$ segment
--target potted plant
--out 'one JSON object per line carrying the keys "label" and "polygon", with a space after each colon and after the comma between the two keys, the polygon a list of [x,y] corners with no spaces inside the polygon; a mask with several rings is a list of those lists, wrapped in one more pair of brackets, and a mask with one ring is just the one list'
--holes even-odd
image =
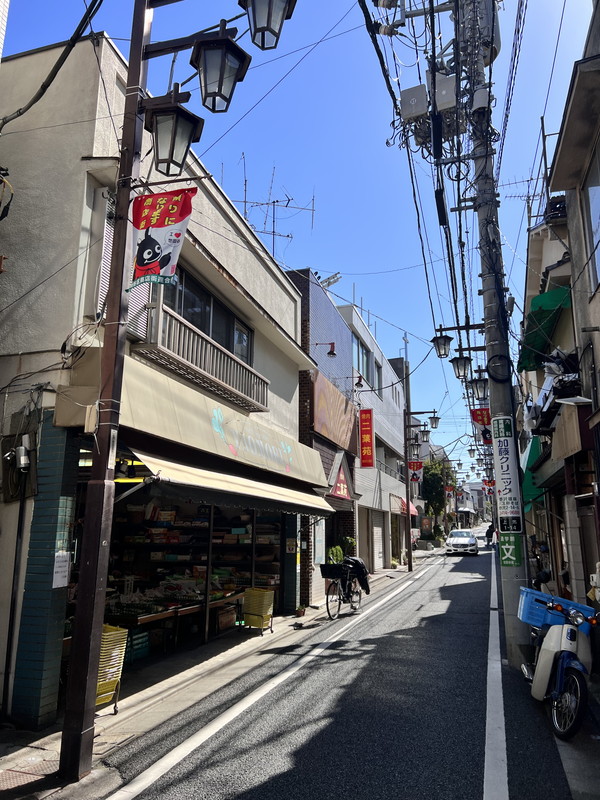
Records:
{"label": "potted plant", "polygon": [[296,609],[295,613],[297,617],[301,617],[305,615],[306,606],[302,605],[299,605]]}

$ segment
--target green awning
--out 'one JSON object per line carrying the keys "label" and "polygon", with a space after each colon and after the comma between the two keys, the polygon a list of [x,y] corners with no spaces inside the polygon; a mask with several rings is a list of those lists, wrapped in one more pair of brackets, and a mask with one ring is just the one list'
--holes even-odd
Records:
{"label": "green awning", "polygon": [[522,490],[522,494],[525,512],[529,511],[534,500],[540,500],[544,494],[544,490],[535,485],[534,474],[531,470],[531,467],[540,456],[542,448],[539,436],[533,436],[522,458],[521,463],[523,471]]}
{"label": "green awning", "polygon": [[565,286],[554,289],[539,295],[532,299],[529,313],[527,314],[525,330],[520,349],[517,371],[534,370],[540,367],[546,357],[552,343],[551,338],[563,310],[571,306],[570,286]]}

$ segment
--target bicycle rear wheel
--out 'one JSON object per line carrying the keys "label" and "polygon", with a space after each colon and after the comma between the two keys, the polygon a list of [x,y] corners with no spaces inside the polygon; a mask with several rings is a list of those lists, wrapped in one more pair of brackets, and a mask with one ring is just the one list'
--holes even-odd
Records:
{"label": "bicycle rear wheel", "polygon": [[332,580],[327,588],[326,599],[326,606],[328,615],[331,620],[335,620],[339,615],[342,600],[341,595],[341,589],[340,582],[336,580]]}
{"label": "bicycle rear wheel", "polygon": [[357,578],[353,578],[349,591],[349,597],[352,611],[359,611],[361,606],[362,596],[362,590],[359,583]]}

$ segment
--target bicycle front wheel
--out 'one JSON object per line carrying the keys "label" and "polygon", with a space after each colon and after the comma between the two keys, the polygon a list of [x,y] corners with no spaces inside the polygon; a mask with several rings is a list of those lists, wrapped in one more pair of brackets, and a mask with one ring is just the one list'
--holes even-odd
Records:
{"label": "bicycle front wheel", "polygon": [[326,606],[328,615],[331,620],[335,620],[339,615],[342,600],[341,595],[341,590],[339,581],[334,580],[328,585],[326,596]]}

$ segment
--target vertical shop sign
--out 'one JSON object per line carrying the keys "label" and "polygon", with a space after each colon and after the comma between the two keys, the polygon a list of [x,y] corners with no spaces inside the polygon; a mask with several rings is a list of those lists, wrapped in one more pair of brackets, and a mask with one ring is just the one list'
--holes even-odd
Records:
{"label": "vertical shop sign", "polygon": [[313,560],[315,564],[325,563],[325,519],[318,519],[314,524]]}
{"label": "vertical shop sign", "polygon": [[522,543],[522,536],[518,534],[501,533],[499,539],[500,562],[502,567],[521,567],[523,562]]}
{"label": "vertical shop sign", "polygon": [[375,453],[373,431],[373,414],[372,409],[361,409],[359,419],[360,451],[360,461],[361,467],[375,467]]}
{"label": "vertical shop sign", "polygon": [[511,417],[494,417],[492,421],[492,431],[498,515],[500,533],[522,533],[522,508],[516,445],[513,433],[513,421]]}
{"label": "vertical shop sign", "polygon": [[157,283],[170,284],[176,281],[175,271],[192,209],[192,198],[197,192],[197,188],[192,188],[135,197],[132,206],[133,245],[135,252],[133,280],[130,289],[142,283]]}

